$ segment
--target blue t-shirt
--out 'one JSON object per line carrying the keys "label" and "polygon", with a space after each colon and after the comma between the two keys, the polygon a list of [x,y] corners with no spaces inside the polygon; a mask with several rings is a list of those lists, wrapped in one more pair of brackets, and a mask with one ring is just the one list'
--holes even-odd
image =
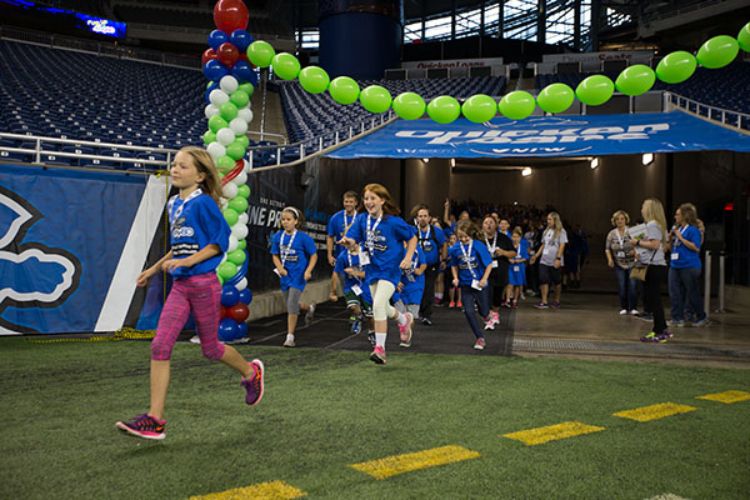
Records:
{"label": "blue t-shirt", "polygon": [[179,267],[170,272],[174,278],[187,277],[215,271],[222,259],[222,255],[228,249],[230,229],[215,201],[207,194],[203,193],[193,198],[189,198],[186,203],[177,195],[171,198],[168,207],[170,223],[170,232],[171,248],[174,259],[186,258],[195,254],[210,244],[214,244],[219,247],[220,253],[191,267]]}
{"label": "blue t-shirt", "polygon": [[[405,255],[404,242],[408,242],[414,235],[415,229],[398,216],[384,214],[378,224],[376,218],[370,216],[366,212],[358,215],[354,223],[349,229],[346,236],[361,244],[362,248],[369,253],[370,262],[366,271],[366,281],[368,285],[381,280],[387,280],[397,287],[401,275],[400,264]],[[370,222],[370,227],[374,234],[371,243],[372,249],[368,243],[368,218]]]}
{"label": "blue t-shirt", "polygon": [[334,271],[339,274],[344,276],[344,278],[342,286],[345,293],[352,291],[352,287],[355,285],[359,285],[362,290],[369,292],[369,287],[365,285],[365,281],[349,275],[344,272],[346,268],[352,267],[359,271],[366,269],[360,265],[360,258],[359,254],[352,254],[346,251],[340,253],[336,260]]}
{"label": "blue t-shirt", "polygon": [[520,241],[519,246],[521,248],[516,248],[514,244],[514,249],[516,252],[516,257],[509,260],[514,264],[522,259],[527,261],[529,258],[529,242],[522,238]]}
{"label": "blue t-shirt", "polygon": [[[459,241],[449,249],[449,258],[452,267],[458,267],[459,285],[471,286],[472,280],[481,280],[487,267],[492,264],[492,258],[485,244],[480,241],[472,240],[470,254],[469,251],[469,245],[463,245]],[[463,255],[466,250],[467,256]]]}
{"label": "blue t-shirt", "polygon": [[[356,213],[352,216],[346,214],[345,210],[341,210],[333,215],[329,220],[327,226],[327,235],[333,238],[334,243],[342,239],[346,233],[347,227],[352,225],[356,217]],[[335,258],[345,249],[341,245],[335,244],[333,250]]]}
{"label": "blue t-shirt", "polygon": [[418,244],[412,258],[412,265],[409,270],[402,270],[401,282],[403,285],[402,296],[406,295],[411,296],[419,295],[419,301],[406,302],[407,304],[412,303],[419,303],[425,286],[425,276],[423,272],[421,275],[414,274],[414,271],[423,265],[427,264],[424,252],[420,249]]}
{"label": "blue t-shirt", "polygon": [[[701,270],[702,266],[700,256],[700,251],[697,252],[689,249],[675,236],[673,239],[671,261],[671,267],[675,269],[697,268]],[[679,230],[682,232],[682,237],[693,243],[700,250],[701,244],[701,237],[699,229],[691,224]],[[675,254],[677,257],[675,260]]]}
{"label": "blue t-shirt", "polygon": [[456,233],[457,223],[453,222],[443,229],[444,234],[447,240],[450,236]]}
{"label": "blue t-shirt", "polygon": [[[271,253],[278,256],[282,261],[285,270],[286,268],[288,275],[280,278],[281,290],[285,291],[293,287],[303,291],[306,285],[304,274],[309,262],[310,257],[317,252],[317,247],[313,239],[307,234],[297,230],[294,236],[286,233],[284,230],[280,230],[272,236]],[[291,248],[289,246],[291,240]]]}
{"label": "blue t-shirt", "polygon": [[417,227],[417,235],[419,240],[418,248],[421,248],[425,255],[425,259],[428,266],[433,266],[439,263],[440,257],[440,250],[446,241],[446,237],[442,229],[436,226],[428,226],[424,232],[421,228]]}

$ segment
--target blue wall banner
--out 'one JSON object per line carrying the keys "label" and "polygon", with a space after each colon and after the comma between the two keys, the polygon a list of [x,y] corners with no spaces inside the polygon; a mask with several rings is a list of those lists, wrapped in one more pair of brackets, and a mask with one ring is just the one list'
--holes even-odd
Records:
{"label": "blue wall banner", "polygon": [[0,334],[90,332],[94,329],[142,198],[147,183],[144,177],[37,167],[3,165],[0,171]]}
{"label": "blue wall banner", "polygon": [[680,111],[668,113],[657,113],[575,116],[538,116],[519,121],[497,118],[484,124],[474,124],[463,118],[445,126],[426,119],[415,121],[399,120],[361,139],[331,153],[326,156],[337,159],[376,158],[488,158],[594,156],[651,153],[671,153],[707,150],[724,150],[750,153],[750,136],[713,124]]}

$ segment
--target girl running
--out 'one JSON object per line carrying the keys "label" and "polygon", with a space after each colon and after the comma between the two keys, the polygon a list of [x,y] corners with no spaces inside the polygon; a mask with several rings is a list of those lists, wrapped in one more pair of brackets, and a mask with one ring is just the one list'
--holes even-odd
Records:
{"label": "girl running", "polygon": [[[418,246],[413,255],[410,268],[402,271],[401,280],[397,288],[404,310],[401,312],[409,312],[416,320],[419,316],[419,312],[421,303],[425,288],[425,273],[427,266],[425,255]],[[411,347],[411,342],[401,342],[401,347]]]}
{"label": "girl running", "polygon": [[372,298],[370,292],[369,287],[364,284],[366,274],[365,267],[361,265],[360,260],[361,249],[357,246],[351,251],[345,250],[340,253],[337,259],[334,272],[344,276],[343,285],[343,289],[344,295],[348,308],[355,319],[352,323],[351,330],[352,334],[359,334],[362,330],[363,325],[366,319],[372,319]]}
{"label": "girl running", "polygon": [[491,319],[485,326],[485,330],[494,330],[495,326],[500,323],[499,314],[508,281],[509,258],[515,256],[511,239],[504,234],[498,231],[496,219],[491,215],[486,215],[482,223],[482,240],[485,244],[493,260],[492,265],[492,271],[489,280],[489,301],[491,309],[490,315]]}

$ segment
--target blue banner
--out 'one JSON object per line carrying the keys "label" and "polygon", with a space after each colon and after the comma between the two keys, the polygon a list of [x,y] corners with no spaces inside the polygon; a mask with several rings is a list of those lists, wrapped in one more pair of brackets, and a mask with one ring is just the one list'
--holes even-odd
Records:
{"label": "blue banner", "polygon": [[0,171],[0,334],[90,332],[94,329],[146,185],[146,178],[115,173],[111,174],[36,167],[3,165]]}
{"label": "blue banner", "polygon": [[474,124],[463,118],[445,125],[429,120],[408,121],[399,120],[369,135],[331,153],[327,157],[338,159],[377,158],[486,158],[593,156],[649,153],[670,153],[705,150],[725,150],[750,153],[750,137],[679,111],[669,113],[657,113],[575,116],[538,116],[519,121],[497,118],[485,124]]}

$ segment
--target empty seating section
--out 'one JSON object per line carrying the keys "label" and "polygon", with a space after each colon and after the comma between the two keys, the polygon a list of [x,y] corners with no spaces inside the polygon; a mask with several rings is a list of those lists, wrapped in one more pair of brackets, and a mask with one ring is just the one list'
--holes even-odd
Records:
{"label": "empty seating section", "polygon": [[[188,11],[177,8],[172,9],[168,7],[118,5],[113,9],[118,19],[125,22],[185,27],[208,30],[213,29],[214,25],[212,10],[208,9],[204,11]],[[249,18],[248,32],[255,34],[291,35],[292,31],[289,27],[282,23],[267,17],[260,17],[255,13]]]}

